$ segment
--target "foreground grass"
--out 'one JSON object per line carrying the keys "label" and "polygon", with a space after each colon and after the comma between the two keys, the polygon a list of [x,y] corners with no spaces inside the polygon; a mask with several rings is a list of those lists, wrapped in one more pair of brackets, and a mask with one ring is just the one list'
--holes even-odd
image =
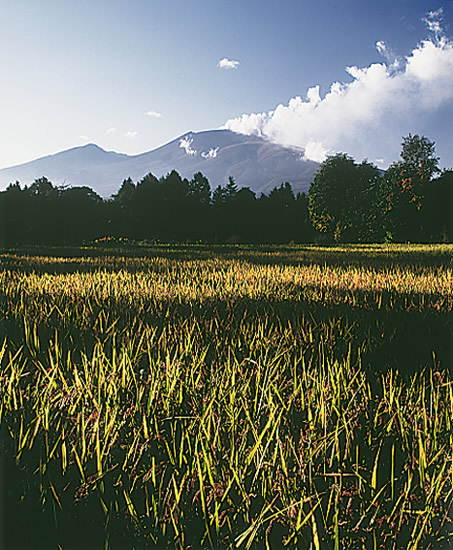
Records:
{"label": "foreground grass", "polygon": [[[0,275],[0,309],[6,337],[0,355],[0,414],[10,505],[6,513],[14,525],[30,525],[18,512],[40,515],[42,543],[73,547],[275,548],[284,545],[290,548],[448,548],[451,542],[453,382],[448,367],[448,348],[441,354],[427,342],[429,360],[403,371],[387,363],[386,347],[393,315],[414,315],[426,325],[443,324],[452,304],[451,266],[452,248],[406,248],[394,255],[384,248],[320,249],[299,248],[256,250],[247,248],[225,249],[223,254],[199,247],[186,258],[187,250],[159,247],[137,257],[103,251],[91,257],[22,256],[10,253],[1,257],[5,269]],[[14,537],[6,535],[6,543],[14,547]]]}

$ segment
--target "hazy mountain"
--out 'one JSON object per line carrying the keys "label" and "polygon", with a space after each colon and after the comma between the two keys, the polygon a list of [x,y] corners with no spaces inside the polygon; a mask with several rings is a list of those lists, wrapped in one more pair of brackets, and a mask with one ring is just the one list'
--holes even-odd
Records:
{"label": "hazy mountain", "polygon": [[32,183],[36,178],[45,176],[56,185],[89,186],[102,196],[108,197],[118,190],[123,180],[130,176],[136,182],[150,172],[159,177],[173,170],[178,171],[183,177],[190,178],[200,170],[208,179],[212,188],[227,183],[229,175],[233,177],[239,187],[249,187],[257,193],[266,193],[283,182],[290,182],[295,192],[307,191],[319,164],[304,159],[303,150],[283,147],[255,136],[247,136],[227,130],[215,130],[195,133],[190,132],[154,150],[138,155],[129,155],[106,151],[94,144],[74,148],[20,165],[0,170],[0,189],[4,189],[9,183],[17,181],[24,185]]}

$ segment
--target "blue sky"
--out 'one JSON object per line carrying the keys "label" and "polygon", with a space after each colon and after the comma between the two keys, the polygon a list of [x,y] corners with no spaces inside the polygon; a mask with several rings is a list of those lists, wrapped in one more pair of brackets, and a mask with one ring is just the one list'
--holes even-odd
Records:
{"label": "blue sky", "polygon": [[306,1],[302,0],[226,0],[0,0],[0,169],[92,141],[104,148],[132,154],[150,150],[187,132],[226,127],[239,131],[260,134],[280,143],[304,147],[308,157],[318,161],[331,152],[344,151],[361,161],[365,157],[383,167],[398,159],[402,137],[408,133],[425,135],[436,142],[442,167],[453,167],[453,1],[383,0]]}

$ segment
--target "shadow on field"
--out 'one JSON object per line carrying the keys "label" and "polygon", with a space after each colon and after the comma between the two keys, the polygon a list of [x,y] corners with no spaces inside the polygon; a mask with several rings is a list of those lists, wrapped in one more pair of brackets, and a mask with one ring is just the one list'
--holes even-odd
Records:
{"label": "shadow on field", "polygon": [[[66,479],[68,490],[63,487],[59,490],[58,503],[48,489],[43,504],[39,486],[40,480],[39,475],[27,468],[26,464],[39,464],[39,450],[33,449],[28,452],[26,461],[14,459],[13,441],[6,432],[4,425],[0,429],[0,549],[5,550],[48,550],[61,548],[65,550],[98,550],[105,547],[105,517],[95,494],[91,495],[91,499],[77,502],[73,491],[74,479]],[[130,522],[117,518],[114,526],[110,527],[111,549],[125,549],[138,548],[132,536]]]}
{"label": "shadow on field", "polygon": [[[198,304],[175,303],[171,301],[161,301],[158,307],[146,308],[138,314],[131,312],[120,303],[110,303],[110,324],[115,327],[116,344],[130,337],[131,326],[135,335],[148,328],[158,329],[158,333],[173,325],[176,332],[182,325],[189,326],[196,322],[199,345],[209,347],[213,340],[212,325],[217,326],[215,338],[220,340],[224,347],[235,347],[245,329],[250,333],[260,324],[265,324],[267,330],[273,337],[263,339],[262,346],[271,350],[284,342],[278,340],[281,330],[288,329],[292,338],[291,344],[295,350],[317,348],[321,343],[333,359],[343,359],[351,347],[353,354],[360,348],[363,367],[374,373],[383,373],[390,369],[397,370],[404,376],[408,376],[425,368],[446,369],[453,373],[453,316],[451,312],[439,312],[429,308],[424,311],[411,310],[367,309],[343,305],[325,305],[321,303],[254,301],[247,298],[230,302],[213,300]],[[35,326],[40,340],[43,344],[42,352],[46,358],[48,342],[54,339],[56,329],[59,334],[59,344],[65,349],[80,349],[90,354],[96,342],[103,341],[107,346],[111,335],[98,327],[98,315],[106,308],[102,305],[93,308],[90,318],[85,318],[83,327],[53,310],[49,316],[39,321],[38,312],[29,322],[39,322]],[[0,343],[5,339],[17,349],[22,345],[24,336],[24,323],[23,318],[0,318]],[[248,349],[242,345],[242,350],[234,350],[240,360],[247,358]],[[307,343],[307,326],[312,333],[310,347]],[[208,357],[214,362],[219,359],[210,353]]]}

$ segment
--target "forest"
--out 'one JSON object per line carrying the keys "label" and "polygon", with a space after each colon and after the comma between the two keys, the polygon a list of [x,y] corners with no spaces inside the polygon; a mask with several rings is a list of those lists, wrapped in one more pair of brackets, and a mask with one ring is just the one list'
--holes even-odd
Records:
{"label": "forest", "polygon": [[130,177],[123,182],[118,192],[106,201],[91,188],[55,185],[43,175],[28,186],[21,186],[19,182],[12,183],[0,195],[0,247],[10,247],[20,245],[71,245],[103,240],[124,239],[149,242],[214,243],[264,243],[421,242],[451,242],[453,238],[453,170],[439,170],[434,143],[427,138],[409,134],[402,142],[401,160],[393,163],[384,173],[366,159],[359,164],[347,154],[341,153],[329,157],[322,163],[307,193],[295,193],[288,181],[274,188],[270,193],[259,196],[230,177],[227,184],[211,189],[210,183],[202,173],[196,173],[189,181],[174,170],[159,179],[150,173],[134,184]]}

